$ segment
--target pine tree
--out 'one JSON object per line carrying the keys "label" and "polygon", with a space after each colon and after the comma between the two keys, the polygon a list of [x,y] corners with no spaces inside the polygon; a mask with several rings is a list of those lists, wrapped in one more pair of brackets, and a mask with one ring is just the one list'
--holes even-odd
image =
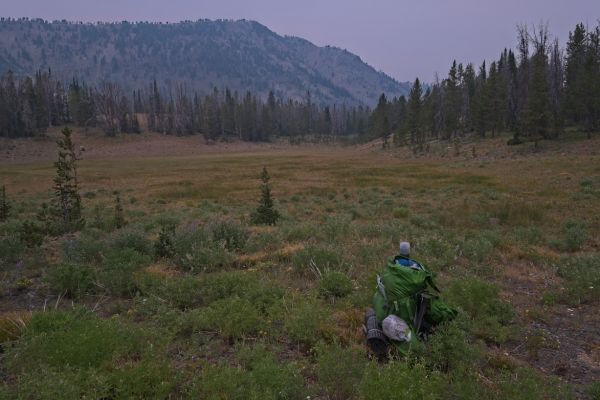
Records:
{"label": "pine tree", "polygon": [[547,49],[548,35],[546,26],[540,26],[533,39],[535,51],[531,61],[532,74],[530,83],[526,109],[524,117],[525,134],[533,137],[534,141],[540,138],[546,139],[550,137],[550,114],[549,93],[547,72],[548,64]]}
{"label": "pine tree", "polygon": [[6,195],[6,189],[4,185],[1,187],[0,194],[0,222],[6,221],[8,219],[10,211],[11,206],[8,202]]}
{"label": "pine tree", "polygon": [[271,192],[271,188],[269,183],[270,179],[267,169],[264,166],[261,175],[261,198],[258,206],[256,210],[252,215],[251,219],[254,224],[258,224],[275,225],[280,216],[279,212],[274,207],[274,203]]}
{"label": "pine tree", "polygon": [[449,139],[456,135],[459,128],[460,97],[460,93],[458,85],[459,84],[458,69],[456,61],[454,61],[448,74],[448,78],[445,80],[446,96],[446,138]]}
{"label": "pine tree", "polygon": [[420,151],[424,142],[422,127],[422,88],[419,79],[416,78],[410,92],[407,107],[407,114],[408,130],[410,137],[411,146],[415,151],[417,148],[417,144],[419,144]]}
{"label": "pine tree", "polygon": [[54,163],[56,170],[56,176],[54,179],[54,198],[52,204],[52,210],[54,218],[55,227],[57,233],[66,232],[71,232],[81,228],[85,222],[82,215],[82,209],[81,198],[78,192],[78,186],[76,164],[77,159],[73,142],[71,136],[73,132],[66,126],[62,131],[62,138],[57,141],[58,149],[58,161]]}
{"label": "pine tree", "polygon": [[379,98],[378,103],[373,113],[373,133],[374,137],[387,137],[390,132],[390,125],[388,115],[388,111],[389,105],[386,96],[382,93]]}
{"label": "pine tree", "polygon": [[119,193],[115,191],[115,196],[114,217],[113,224],[116,229],[121,229],[126,223],[124,216],[123,208],[122,205]]}

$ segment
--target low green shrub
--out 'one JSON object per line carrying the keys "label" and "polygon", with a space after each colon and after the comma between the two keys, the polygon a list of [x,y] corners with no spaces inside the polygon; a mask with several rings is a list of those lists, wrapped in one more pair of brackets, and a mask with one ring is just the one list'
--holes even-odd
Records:
{"label": "low green shrub", "polygon": [[442,270],[451,266],[455,259],[456,255],[455,248],[446,240],[435,236],[433,237],[429,237],[421,243],[418,246],[415,251],[420,259],[427,260],[427,266],[434,270]]}
{"label": "low green shrub", "polygon": [[352,292],[353,286],[352,281],[344,273],[336,271],[326,271],[321,277],[318,283],[318,291],[320,295],[327,298],[340,297],[344,297],[348,295]]}
{"label": "low green shrub", "polygon": [[436,400],[445,397],[445,385],[443,376],[439,373],[435,372],[430,372],[424,365],[417,363],[410,363],[403,360],[399,360],[380,365],[374,362],[368,364],[360,386],[360,398],[366,400],[378,400],[382,399],[391,400]]}
{"label": "low green shrub", "polygon": [[143,255],[153,255],[153,246],[150,240],[146,236],[143,231],[134,227],[130,227],[128,228],[119,230],[113,234],[111,238],[109,238],[107,245],[108,248],[113,250],[132,249]]}
{"label": "low green shrub", "polygon": [[25,245],[30,248],[39,247],[43,243],[44,237],[44,231],[43,227],[39,224],[33,221],[27,220],[23,222],[19,231],[19,238],[21,242]]}
{"label": "low green shrub", "polygon": [[476,234],[467,235],[462,243],[461,248],[464,254],[471,262],[478,263],[482,262],[487,259],[494,249],[495,245],[492,240],[490,240],[481,231]]}
{"label": "low green shrub", "polygon": [[154,363],[144,361],[131,365],[126,365],[116,368],[79,369],[66,366],[62,368],[44,368],[43,373],[36,371],[23,372],[16,377],[14,384],[10,386],[0,387],[0,398],[15,399],[29,399],[52,400],[56,399],[77,400],[84,398],[95,399],[106,399],[110,398],[123,399],[167,398],[173,389],[174,378],[171,369],[164,363],[158,362]]}
{"label": "low green shrub", "polygon": [[554,399],[559,400],[573,399],[575,398],[571,390],[557,379],[544,377],[536,371],[530,368],[519,368],[513,371],[501,371],[500,375],[497,379],[499,384],[499,393],[498,398],[516,400],[550,400]]}
{"label": "low green shrub", "polygon": [[584,222],[580,220],[569,220],[565,222],[562,228],[563,236],[564,240],[563,245],[565,250],[572,252],[579,250],[583,245],[587,239],[587,233],[586,226]]}
{"label": "low green shrub", "polygon": [[4,266],[7,267],[16,263],[22,256],[25,249],[25,245],[21,242],[17,236],[13,235],[6,236],[0,236],[0,266]]}
{"label": "low green shrub", "polygon": [[517,243],[521,244],[536,245],[540,246],[546,244],[546,239],[543,232],[540,228],[533,226],[529,226],[525,227],[519,227],[515,228],[512,232],[513,238]]}
{"label": "low green shrub", "polygon": [[16,346],[8,350],[10,356],[7,363],[10,371],[15,372],[25,372],[50,367],[60,370],[72,367],[79,368],[94,368],[117,358],[132,357],[141,352],[140,343],[134,331],[111,320],[104,320],[91,313],[81,310],[68,312],[56,311],[37,313],[32,316]]}
{"label": "low green shrub", "polygon": [[403,207],[398,207],[393,210],[393,217],[397,219],[403,219],[408,217],[409,213],[409,209],[407,207],[401,206]]}
{"label": "low green shrub", "polygon": [[158,298],[162,301],[167,303],[168,306],[184,310],[196,307],[204,304],[204,300],[200,294],[203,286],[203,282],[195,276],[173,277],[167,279],[157,275],[141,271],[134,276],[135,284],[139,291],[141,296]]}
{"label": "low green shrub", "polygon": [[286,308],[286,312],[283,316],[284,322],[284,327],[290,339],[295,343],[310,347],[317,343],[322,338],[322,325],[326,322],[328,315],[326,309],[316,301],[311,299],[299,299],[294,300],[292,304],[288,304]]}
{"label": "low green shrub", "polygon": [[467,316],[463,314],[459,314],[455,320],[436,327],[435,334],[429,336],[426,345],[418,348],[417,353],[426,365],[432,368],[443,372],[458,371],[464,372],[468,370],[477,369],[477,364],[481,362],[484,349],[479,345],[470,341],[468,333],[471,322]]}
{"label": "low green shrub", "polygon": [[96,280],[99,287],[111,295],[123,297],[130,297],[134,295],[137,289],[134,274],[141,269],[149,264],[151,260],[149,256],[140,253],[132,248],[117,249],[107,252],[101,264],[98,268],[96,274]]}
{"label": "low green shrub", "polygon": [[264,319],[259,310],[249,300],[235,297],[215,301],[207,308],[197,309],[189,312],[187,317],[191,326],[193,331],[217,331],[221,337],[231,340],[237,339],[241,339],[249,335],[254,335],[266,328]]}
{"label": "low green shrub", "polygon": [[311,245],[295,253],[292,257],[292,263],[296,271],[297,272],[302,275],[307,275],[311,273],[311,269],[315,267],[319,269],[321,272],[327,270],[337,270],[344,269],[345,263],[341,254],[330,247],[317,246]]}
{"label": "low green shrub", "polygon": [[317,228],[312,224],[306,223],[297,223],[299,222],[288,223],[286,222],[281,225],[281,230],[284,240],[291,242],[305,241],[315,237]]}
{"label": "low green shrub", "polygon": [[296,400],[305,399],[304,379],[297,369],[290,365],[279,364],[272,356],[264,356],[259,358],[255,358],[244,368],[238,368],[224,365],[208,366],[204,368],[200,377],[194,381],[188,391],[189,398],[204,399],[254,400],[269,399],[283,399]]}
{"label": "low green shrub", "polygon": [[66,240],[62,245],[62,256],[64,261],[70,263],[99,263],[102,259],[102,254],[106,249],[105,244],[96,237],[91,235],[82,234],[78,238]]}
{"label": "low green shrub", "polygon": [[473,334],[485,340],[502,343],[510,338],[511,328],[505,325],[513,319],[514,313],[510,304],[500,299],[498,295],[498,288],[493,284],[481,281],[475,278],[466,278],[455,280],[444,293],[444,296],[451,305],[458,306],[472,318],[472,322],[471,327]]}
{"label": "low green shrub", "polygon": [[318,231],[320,237],[324,240],[335,243],[340,239],[348,236],[352,231],[352,227],[351,223],[352,219],[350,216],[340,215],[336,215],[327,217],[322,225]]}
{"label": "low green shrub", "polygon": [[243,248],[248,240],[249,234],[248,230],[243,225],[236,221],[226,219],[228,220],[221,220],[214,222],[209,225],[209,229],[213,241],[224,248],[229,251],[238,251]]}
{"label": "low green shrub", "polygon": [[534,224],[542,220],[543,216],[542,208],[535,204],[515,199],[506,199],[501,201],[495,201],[488,204],[487,209],[489,217],[497,219],[502,225],[517,226],[526,226]]}
{"label": "low green shrub", "polygon": [[75,298],[81,297],[92,290],[93,286],[94,272],[89,266],[79,264],[63,263],[53,268],[48,275],[48,280],[51,290],[57,294],[62,294],[68,297]]}
{"label": "low green shrub", "polygon": [[348,399],[357,398],[363,374],[367,363],[365,353],[353,348],[344,348],[336,344],[330,345],[322,345],[317,348],[317,361],[316,372],[319,384],[331,399]]}
{"label": "low green shrub", "polygon": [[592,400],[600,400],[600,382],[594,382],[588,386],[587,391]]}
{"label": "low green shrub", "polygon": [[584,303],[592,303],[600,300],[600,254],[585,254],[572,257],[564,257],[560,262],[557,268],[557,273],[565,279],[565,284],[566,292],[562,296],[562,300],[571,305],[578,305]]}
{"label": "low green shrub", "polygon": [[210,233],[203,229],[196,227],[187,227],[177,231],[174,239],[175,255],[175,263],[181,268],[193,272],[214,271],[233,264],[234,256],[228,251],[223,243],[214,243],[211,239]]}

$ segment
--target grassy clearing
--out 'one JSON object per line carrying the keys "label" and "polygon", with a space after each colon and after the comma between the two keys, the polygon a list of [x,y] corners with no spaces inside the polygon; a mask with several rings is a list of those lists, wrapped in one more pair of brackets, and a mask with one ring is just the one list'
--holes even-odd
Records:
{"label": "grassy clearing", "polygon": [[[0,177],[15,208],[11,219],[0,225],[1,303],[0,326],[0,398],[119,398],[298,399],[303,398],[360,399],[525,398],[556,399],[596,395],[598,374],[575,361],[584,357],[597,363],[598,308],[598,255],[600,219],[598,158],[534,157],[489,161],[482,167],[478,160],[405,160],[378,153],[303,149],[267,154],[211,155],[196,157],[82,161],[80,174],[87,226],[77,234],[30,243],[23,221],[33,219],[50,192],[52,163],[2,166]],[[446,300],[461,310],[459,319],[441,327],[428,343],[407,357],[381,365],[367,359],[361,331],[363,312],[373,297],[375,276],[403,238],[413,242],[413,255],[436,274]],[[275,227],[252,226],[249,218],[259,199],[258,176],[263,166],[267,166],[281,219]],[[557,329],[562,320],[567,320],[574,307],[588,310],[586,328]],[[120,191],[127,227],[114,229],[113,190]]]}

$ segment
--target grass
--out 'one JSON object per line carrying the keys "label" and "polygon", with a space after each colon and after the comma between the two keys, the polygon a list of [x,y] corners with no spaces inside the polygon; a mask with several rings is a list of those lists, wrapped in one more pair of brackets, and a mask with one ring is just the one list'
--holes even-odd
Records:
{"label": "grass", "polygon": [[[346,149],[286,149],[280,152],[114,160],[83,160],[79,169],[87,227],[76,234],[57,238],[43,237],[41,245],[22,233],[23,221],[34,221],[39,207],[50,195],[52,171],[51,162],[2,166],[0,178],[15,206],[13,216],[0,226],[0,305],[10,313],[0,314],[0,375],[6,378],[0,386],[0,398],[134,398],[283,399],[328,398],[333,399],[568,398],[574,393],[597,397],[596,375],[575,362],[580,354],[593,355],[598,319],[598,246],[600,205],[597,201],[598,158],[544,155],[480,161],[465,159],[412,159]],[[399,240],[411,240],[413,255],[434,273],[443,298],[461,311],[457,320],[440,327],[424,345],[415,347],[409,356],[380,364],[367,359],[361,329],[363,314],[375,291],[374,279],[387,258],[395,254]],[[258,175],[265,165],[271,174],[275,204],[283,216],[276,227],[253,226],[249,221],[259,195]],[[566,337],[553,321],[568,318],[570,306],[588,309],[590,334],[574,330]],[[121,192],[128,225],[120,230],[111,225],[114,189]],[[578,373],[584,389],[567,377],[557,381],[549,353]],[[531,317],[534,311],[546,315],[542,322]],[[35,311],[23,313],[25,305]]]}

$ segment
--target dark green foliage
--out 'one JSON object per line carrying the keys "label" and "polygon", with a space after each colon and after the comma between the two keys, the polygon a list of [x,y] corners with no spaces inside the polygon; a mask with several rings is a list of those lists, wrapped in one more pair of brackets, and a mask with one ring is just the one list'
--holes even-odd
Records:
{"label": "dark green foliage", "polygon": [[135,272],[146,266],[150,263],[150,257],[142,254],[131,248],[115,249],[108,251],[97,271],[97,284],[100,290],[112,295],[120,297],[132,297],[135,293],[137,289],[136,283],[134,277]]}
{"label": "dark green foliage", "polygon": [[566,292],[563,296],[563,300],[568,304],[573,305],[578,305],[584,303],[592,303],[600,300],[600,255],[596,254],[586,254],[575,256],[562,258],[557,268],[558,274],[566,280],[565,284]]}
{"label": "dark green foliage", "polygon": [[51,206],[52,213],[54,218],[54,228],[56,233],[69,232],[75,231],[83,227],[85,222],[82,215],[82,209],[81,198],[78,192],[78,188],[75,147],[71,137],[72,132],[67,126],[62,131],[62,137],[57,141],[58,149],[58,160],[54,164],[56,171],[56,176],[54,179],[54,197]]}
{"label": "dark green foliage", "polygon": [[212,235],[212,240],[216,243],[222,246],[229,251],[240,251],[245,245],[249,236],[247,229],[238,222],[231,220],[220,220],[213,223],[208,227]]}
{"label": "dark green foliage", "polygon": [[223,365],[205,367],[201,375],[192,385],[189,390],[190,398],[244,400],[276,399],[287,400],[296,400],[305,399],[304,379],[300,373],[293,365],[278,363],[271,354],[259,349],[253,349],[242,355],[243,361],[243,368],[236,368]]}
{"label": "dark green foliage", "polygon": [[17,235],[0,235],[0,266],[8,267],[10,264],[14,264],[21,258],[22,254],[25,249],[25,245],[20,239]]}
{"label": "dark green foliage", "polygon": [[160,231],[157,239],[154,244],[154,253],[155,257],[160,258],[170,258],[174,257],[175,253],[175,247],[173,242],[174,232],[174,227],[163,225]]}
{"label": "dark green foliage", "polygon": [[535,370],[530,368],[525,368],[521,367],[513,371],[503,371],[499,377],[501,398],[520,400],[553,400],[574,399],[573,394],[569,388],[564,386],[557,378],[551,379],[546,379]]}
{"label": "dark green foliage", "polygon": [[502,343],[509,339],[511,331],[511,327],[505,326],[513,319],[513,311],[510,304],[500,299],[498,295],[498,288],[492,284],[481,281],[475,278],[465,278],[453,282],[448,289],[444,292],[444,296],[449,303],[459,307],[472,318],[471,330],[474,335],[488,341]]}
{"label": "dark green foliage", "polygon": [[344,348],[338,345],[334,344],[329,346],[323,345],[317,347],[317,365],[316,369],[319,385],[323,387],[329,398],[343,400],[347,399],[358,398],[358,392],[366,365],[366,357],[364,353],[354,348]]}
{"label": "dark green foliage", "polygon": [[565,250],[572,252],[580,249],[587,239],[587,233],[586,226],[584,222],[579,220],[569,220],[563,225],[562,232],[563,230],[564,240],[563,245]]}
{"label": "dark green foliage", "polygon": [[212,303],[206,308],[195,310],[190,312],[188,317],[193,331],[217,331],[221,337],[228,339],[241,339],[247,336],[256,334],[262,329],[266,330],[266,323],[263,317],[257,308],[248,300],[236,297],[232,297],[226,299],[218,300]]}
{"label": "dark green foliage", "polygon": [[263,168],[261,175],[261,197],[258,207],[252,215],[251,219],[254,224],[258,224],[275,225],[280,216],[278,211],[274,208],[274,204],[271,192],[271,188],[269,183],[270,177],[265,166]]}
{"label": "dark green foliage", "polygon": [[19,233],[20,241],[24,244],[29,248],[38,247],[43,243],[44,236],[42,228],[35,222],[27,220],[22,223]]}
{"label": "dark green foliage", "polygon": [[126,221],[124,217],[123,206],[122,207],[120,196],[118,192],[116,192],[115,195],[114,216],[113,220],[113,224],[116,229],[120,229],[126,225]]}
{"label": "dark green foliage", "polygon": [[6,189],[4,185],[3,184],[0,190],[0,222],[4,222],[8,219],[11,207],[10,204],[7,199],[6,193]]}
{"label": "dark green foliage", "polygon": [[322,337],[322,325],[325,324],[328,316],[327,312],[316,300],[310,299],[296,299],[292,305],[287,308],[284,317],[284,327],[290,339],[295,343],[308,347],[312,346],[318,342]]}
{"label": "dark green foliage", "polygon": [[455,320],[448,322],[436,327],[435,334],[429,336],[426,344],[418,349],[417,353],[429,367],[442,372],[450,373],[460,373],[475,369],[483,362],[484,346],[470,341],[469,334],[471,322],[467,316],[461,313]]}
{"label": "dark green foliage", "polygon": [[320,295],[327,298],[340,297],[344,297],[348,295],[352,292],[353,286],[352,281],[344,273],[336,271],[328,271],[323,273],[318,284],[318,290]]}
{"label": "dark green foliage", "polygon": [[34,314],[23,333],[22,337],[15,349],[11,350],[12,357],[10,357],[9,368],[13,371],[24,371],[46,367],[63,368],[75,367],[84,369],[98,367],[104,363],[116,357],[132,356],[139,352],[139,343],[132,331],[112,321],[102,319],[85,311],[70,312],[52,311]]}
{"label": "dark green foliage", "polygon": [[132,249],[143,255],[152,255],[153,251],[152,242],[148,239],[143,231],[135,227],[127,227],[129,228],[115,232],[108,240],[106,246],[111,249]]}
{"label": "dark green foliage", "polygon": [[205,289],[205,282],[194,276],[189,276],[165,279],[164,277],[148,273],[141,272],[135,275],[135,282],[141,296],[145,296],[159,298],[170,307],[186,310],[192,308],[207,304],[209,302],[202,294],[203,289]]}
{"label": "dark green foliage", "polygon": [[179,267],[192,272],[213,271],[230,266],[233,261],[233,256],[225,247],[225,243],[217,243],[213,241],[211,234],[208,230],[193,225],[178,229],[175,234],[174,241],[175,254],[174,261]]}
{"label": "dark green foliage", "polygon": [[65,263],[67,264],[61,264],[53,268],[48,275],[48,279],[52,292],[72,298],[79,298],[91,291],[93,287],[93,278],[94,272],[90,267],[82,265]]}
{"label": "dark green foliage", "polygon": [[87,264],[90,263],[99,263],[103,258],[102,254],[106,249],[107,246],[96,237],[89,234],[82,234],[75,238],[66,240],[63,244],[62,252],[64,261],[71,263]]}
{"label": "dark green foliage", "polygon": [[330,247],[314,246],[311,245],[295,253],[292,257],[292,263],[299,274],[303,275],[307,275],[314,271],[315,266],[321,273],[328,270],[337,270],[342,269],[346,266],[344,260],[341,254],[337,250]]}
{"label": "dark green foliage", "polygon": [[383,365],[379,365],[375,362],[368,364],[360,386],[360,398],[366,400],[378,400],[382,399],[395,400],[430,400],[439,399],[443,397],[445,387],[443,377],[438,373],[428,371],[426,367],[418,363],[412,363],[402,360],[397,360]]}

